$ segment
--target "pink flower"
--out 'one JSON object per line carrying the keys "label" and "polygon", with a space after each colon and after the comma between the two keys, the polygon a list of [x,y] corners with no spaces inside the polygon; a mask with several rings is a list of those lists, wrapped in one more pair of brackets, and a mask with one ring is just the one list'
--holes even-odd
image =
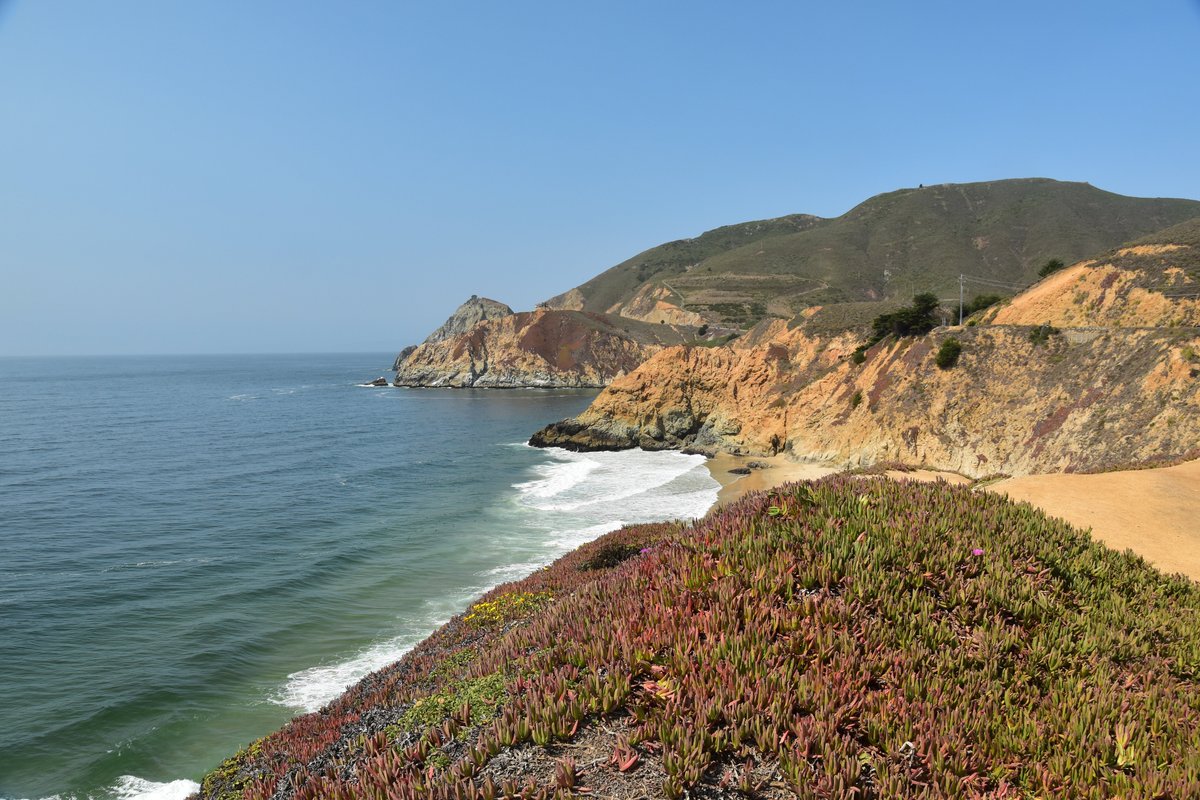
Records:
{"label": "pink flower", "polygon": [[972,555],[977,557],[984,555],[984,550],[979,548],[972,549]]}

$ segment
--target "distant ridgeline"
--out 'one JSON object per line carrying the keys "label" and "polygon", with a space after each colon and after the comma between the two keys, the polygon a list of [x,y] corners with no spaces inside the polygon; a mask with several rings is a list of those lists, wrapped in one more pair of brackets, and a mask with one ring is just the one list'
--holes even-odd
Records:
{"label": "distant ridgeline", "polygon": [[949,184],[896,191],[871,198],[836,219],[801,214],[728,226],[652,248],[549,300],[531,312],[515,313],[505,304],[473,296],[421,345],[407,348],[396,359],[396,386],[512,387],[531,386],[604,387],[664,348],[682,344],[723,346],[765,320],[812,319],[808,327],[831,335],[851,331],[867,335],[876,316],[895,310],[917,293],[931,292],[943,303],[939,321],[956,321],[960,288],[968,302],[978,294],[1007,296],[1039,279],[1038,271],[1051,259],[1072,263],[1199,215],[1200,201],[1130,198],[1085,185],[1036,178],[969,184]]}

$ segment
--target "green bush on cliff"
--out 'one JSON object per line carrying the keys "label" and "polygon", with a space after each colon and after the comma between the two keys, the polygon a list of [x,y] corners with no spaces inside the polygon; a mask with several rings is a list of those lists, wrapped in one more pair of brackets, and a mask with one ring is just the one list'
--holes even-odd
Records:
{"label": "green bush on cliff", "polygon": [[952,368],[956,365],[962,350],[962,344],[956,338],[950,338],[943,342],[935,357],[935,362],[938,367],[943,370]]}
{"label": "green bush on cliff", "polygon": [[931,331],[939,323],[934,315],[939,305],[939,299],[933,293],[923,293],[914,296],[912,304],[896,311],[877,316],[872,323],[872,336],[867,346],[875,343],[890,335],[898,337],[921,336]]}
{"label": "green bush on cliff", "polygon": [[1040,278],[1044,278],[1065,268],[1065,263],[1061,260],[1056,258],[1048,260],[1039,270],[1038,275]]}
{"label": "green bush on cliff", "polygon": [[985,294],[981,295],[976,295],[974,299],[964,304],[960,310],[960,316],[964,319],[979,311],[986,309],[1004,300],[1004,296],[996,294]]}
{"label": "green bush on cliff", "polygon": [[1046,345],[1053,336],[1060,334],[1060,330],[1048,323],[1045,323],[1030,330],[1029,337],[1030,342],[1036,347]]}

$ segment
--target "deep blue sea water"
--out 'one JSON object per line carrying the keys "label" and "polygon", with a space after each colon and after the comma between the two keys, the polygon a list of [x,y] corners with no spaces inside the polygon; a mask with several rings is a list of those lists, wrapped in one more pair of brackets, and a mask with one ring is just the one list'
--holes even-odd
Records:
{"label": "deep blue sea water", "polygon": [[355,385],[384,373],[390,354],[363,355],[59,358],[0,358],[0,798],[177,798],[195,789],[194,781],[235,749],[272,730],[297,713],[317,708],[365,673],[391,662],[491,586],[522,575],[623,522],[699,516],[714,502],[717,487],[699,457],[672,453],[572,453],[531,449],[522,443],[541,425],[579,412],[593,392],[375,389]]}

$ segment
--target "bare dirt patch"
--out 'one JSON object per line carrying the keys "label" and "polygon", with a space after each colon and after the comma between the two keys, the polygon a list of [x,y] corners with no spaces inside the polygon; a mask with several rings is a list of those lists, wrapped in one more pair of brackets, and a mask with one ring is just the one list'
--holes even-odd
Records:
{"label": "bare dirt patch", "polygon": [[1013,500],[1023,500],[1080,528],[1090,528],[1097,539],[1117,550],[1130,549],[1164,571],[1181,573],[1200,581],[1200,460],[1171,467],[1095,474],[1055,474],[1033,475],[1009,479],[988,486],[986,490],[1008,495]]}
{"label": "bare dirt patch", "polygon": [[1187,249],[1185,245],[1173,244],[1158,244],[1156,245],[1140,245],[1124,248],[1117,251],[1116,256],[1130,256],[1128,255],[1140,256],[1159,255],[1183,249]]}

